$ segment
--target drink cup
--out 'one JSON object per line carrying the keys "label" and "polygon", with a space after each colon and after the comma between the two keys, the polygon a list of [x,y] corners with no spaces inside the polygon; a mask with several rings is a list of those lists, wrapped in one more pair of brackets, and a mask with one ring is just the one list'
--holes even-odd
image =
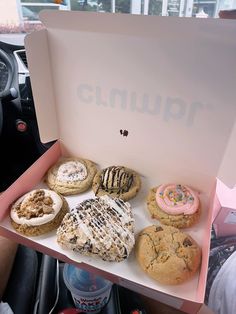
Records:
{"label": "drink cup", "polygon": [[112,286],[111,282],[99,276],[94,275],[94,274],[81,269],[69,264],[64,264],[63,275],[64,281],[68,289],[71,293],[76,308],[81,310],[86,313],[94,314],[99,313],[104,306],[108,303]]}

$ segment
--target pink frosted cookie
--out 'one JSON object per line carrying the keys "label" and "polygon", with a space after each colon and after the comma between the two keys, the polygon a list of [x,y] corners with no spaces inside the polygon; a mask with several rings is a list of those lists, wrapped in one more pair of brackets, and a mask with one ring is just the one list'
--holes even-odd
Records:
{"label": "pink frosted cookie", "polygon": [[196,223],[199,219],[200,213],[200,203],[198,193],[189,187],[185,185],[177,184],[163,184],[150,190],[147,199],[147,206],[152,218],[157,219],[163,224],[171,226],[178,228],[186,228],[191,226]]}

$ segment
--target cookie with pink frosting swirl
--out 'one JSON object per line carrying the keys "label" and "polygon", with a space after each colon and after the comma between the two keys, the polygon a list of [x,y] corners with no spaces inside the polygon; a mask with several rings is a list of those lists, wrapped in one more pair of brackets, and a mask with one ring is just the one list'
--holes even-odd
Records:
{"label": "cookie with pink frosting swirl", "polygon": [[150,190],[147,199],[147,206],[152,218],[159,220],[163,224],[171,226],[178,228],[187,228],[195,224],[199,220],[200,212],[200,201],[198,195],[198,193],[191,188],[185,185],[177,184],[163,184]]}

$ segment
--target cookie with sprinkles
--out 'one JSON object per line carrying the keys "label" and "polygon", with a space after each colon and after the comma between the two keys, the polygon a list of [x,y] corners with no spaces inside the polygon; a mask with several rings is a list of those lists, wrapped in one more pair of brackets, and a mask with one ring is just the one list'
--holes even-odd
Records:
{"label": "cookie with sprinkles", "polygon": [[96,196],[109,195],[113,197],[117,197],[122,199],[126,201],[131,199],[136,196],[141,187],[141,181],[140,177],[134,170],[121,166],[110,166],[98,172],[95,176],[93,181],[92,188]]}
{"label": "cookie with sprinkles", "polygon": [[64,249],[69,249],[78,252],[83,255],[98,257],[106,261],[114,261],[119,262],[127,258],[135,245],[134,230],[134,219],[131,207],[129,203],[117,198],[111,198],[105,194],[104,196],[88,199],[80,203],[71,210],[70,213],[66,214],[60,226],[57,231],[57,243]]}
{"label": "cookie with sprinkles", "polygon": [[55,191],[63,195],[69,195],[78,194],[84,192],[90,188],[92,184],[93,179],[97,171],[95,164],[91,161],[86,159],[78,158],[63,158],[54,165],[49,169],[46,175],[45,181],[50,188]]}
{"label": "cookie with sprinkles", "polygon": [[187,228],[193,225],[198,222],[200,215],[200,202],[199,198],[198,193],[191,188],[185,185],[177,184],[164,184],[157,187],[152,188],[149,192],[147,199],[147,206],[152,218],[159,220],[163,224],[171,226],[178,228]]}

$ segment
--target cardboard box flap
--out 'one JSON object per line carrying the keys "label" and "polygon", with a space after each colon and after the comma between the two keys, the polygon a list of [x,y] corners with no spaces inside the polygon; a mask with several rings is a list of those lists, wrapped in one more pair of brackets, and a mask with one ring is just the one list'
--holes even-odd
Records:
{"label": "cardboard box flap", "polygon": [[214,214],[213,219],[214,217],[213,223],[214,229],[217,237],[232,236],[236,234],[236,186],[232,189],[231,189],[218,179],[217,181],[216,192],[217,193],[216,204],[213,214]]}
{"label": "cardboard box flap", "polygon": [[[59,138],[58,127],[56,109],[55,105],[54,88],[52,78],[50,61],[47,38],[47,30],[39,30],[41,31],[34,32],[34,36],[30,36],[28,41],[28,34],[25,38],[25,45],[27,52],[27,58],[29,65],[30,71],[30,75],[33,93],[34,101],[36,104],[40,104],[40,107],[36,105],[35,108],[42,142],[46,143]],[[29,40],[30,49],[27,49],[28,45]],[[38,88],[34,88],[35,85]]]}
{"label": "cardboard box flap", "polygon": [[230,137],[228,143],[220,168],[218,175],[219,179],[225,183],[226,183],[228,187],[233,188],[236,184],[236,169],[235,165],[236,157],[236,124],[235,124]]}
{"label": "cardboard box flap", "polygon": [[[236,67],[235,59],[236,45],[234,38],[236,30],[236,23],[232,21],[169,18],[153,16],[141,16],[75,12],[59,12],[47,11],[40,15],[47,28],[47,34],[41,33],[46,52],[36,53],[37,49],[42,50],[41,43],[34,47],[35,35],[27,37],[26,46],[33,88],[37,96],[35,100],[37,111],[40,115],[39,123],[42,140],[55,137],[58,129],[49,121],[58,121],[59,137],[69,154],[83,156],[96,161],[102,167],[114,164],[122,164],[137,170],[148,178],[151,184],[157,184],[162,182],[175,181],[187,184],[191,183],[195,188],[208,193],[212,188],[226,151],[231,153],[231,140],[229,141],[236,116],[235,95]],[[228,169],[222,166],[220,174],[225,183],[229,183]],[[46,91],[41,87],[47,83],[41,81],[46,77],[54,92]],[[45,98],[52,101],[52,105],[45,106]],[[226,159],[231,159],[228,153]]]}
{"label": "cardboard box flap", "polygon": [[229,189],[224,183],[219,180],[217,180],[217,184],[216,189],[217,195],[221,205],[221,207],[236,209],[236,187],[232,188],[234,189]]}

